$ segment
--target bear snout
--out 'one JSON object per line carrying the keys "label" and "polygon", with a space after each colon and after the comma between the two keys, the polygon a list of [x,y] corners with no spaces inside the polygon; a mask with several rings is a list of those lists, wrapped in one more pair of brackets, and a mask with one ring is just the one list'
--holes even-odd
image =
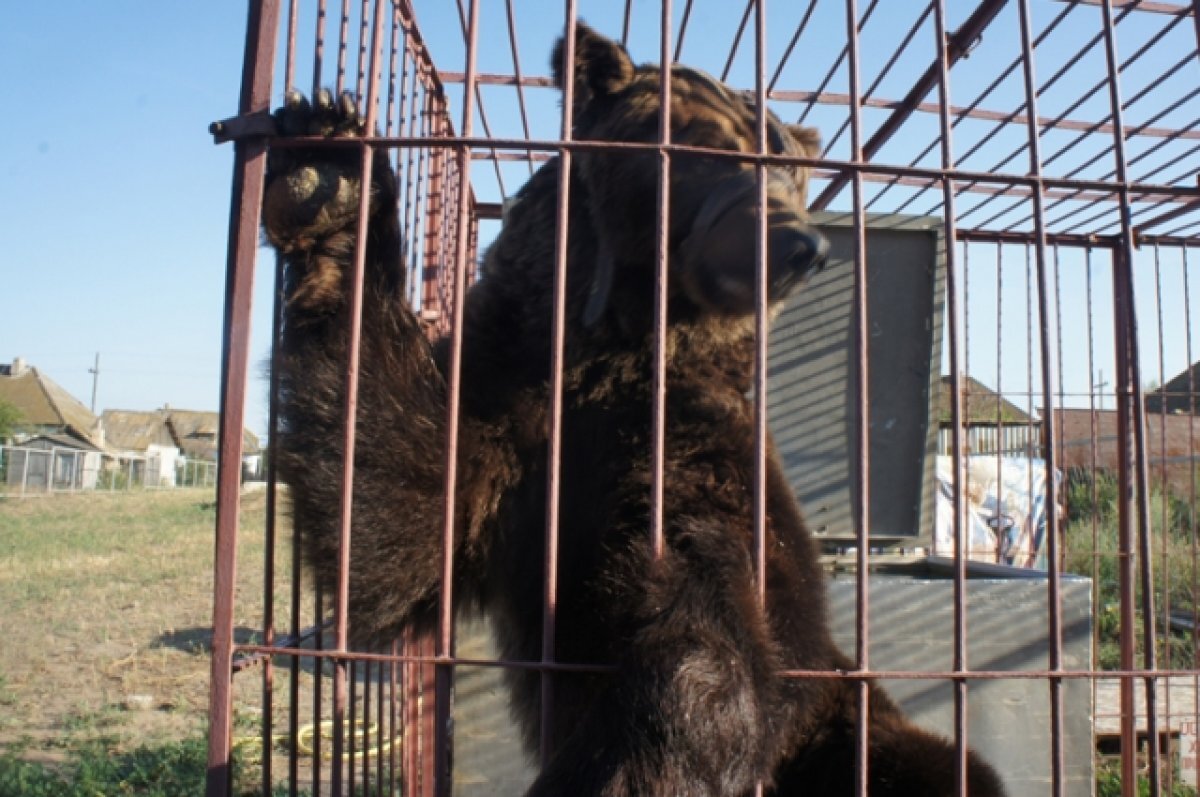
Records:
{"label": "bear snout", "polygon": [[[740,315],[754,312],[757,279],[758,193],[757,181],[752,171],[746,170],[720,184],[705,199],[692,223],[690,233],[680,246],[680,273],[685,291],[700,306],[723,314]],[[784,178],[770,172],[767,188],[767,292],[771,301],[784,299],[824,265],[829,249],[828,240],[809,223],[794,186]]]}
{"label": "bear snout", "polygon": [[772,226],[769,232],[769,252],[770,296],[773,300],[783,299],[807,282],[809,278],[825,266],[830,246],[827,238],[811,225],[799,220],[795,220],[789,223]]}

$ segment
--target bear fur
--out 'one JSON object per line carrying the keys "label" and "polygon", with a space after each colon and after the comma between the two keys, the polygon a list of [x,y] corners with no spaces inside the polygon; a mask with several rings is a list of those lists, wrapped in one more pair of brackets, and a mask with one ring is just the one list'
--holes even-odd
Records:
{"label": "bear fur", "polygon": [[[670,168],[662,547],[657,556],[651,544],[658,158],[654,150],[575,152],[570,167],[554,661],[612,667],[616,673],[553,672],[549,759],[528,794],[662,797],[750,795],[759,780],[775,795],[851,795],[854,790],[858,683],[835,677],[781,677],[780,672],[854,669],[831,641],[826,619],[825,576],[796,501],[771,447],[765,468],[765,609],[761,603],[755,563],[755,410],[748,396],[755,370],[756,176],[754,165],[718,153],[673,155]],[[505,659],[536,662],[542,659],[556,220],[562,162],[554,157],[523,186],[465,299],[453,535],[454,610],[482,609],[492,619]],[[373,159],[362,304],[348,605],[352,639],[365,645],[436,627],[442,571],[448,380],[454,378],[449,340],[429,343],[406,301],[396,182],[382,153]],[[357,146],[273,147],[263,210],[266,236],[285,258],[285,322],[279,358],[279,471],[293,491],[294,517],[309,566],[329,591],[336,585],[348,335],[362,165]],[[572,75],[575,140],[657,143],[662,69],[635,65],[622,47],[579,24],[570,70],[560,41],[551,63],[560,87]],[[874,797],[955,795],[957,754],[952,744],[912,726],[874,684],[869,690],[868,793]],[[823,260],[826,243],[806,221],[806,169],[782,159],[766,167],[766,290],[773,303],[792,293]],[[694,69],[672,67],[671,142],[731,153],[757,152],[756,107],[744,96]],[[311,104],[292,93],[276,116],[280,135],[362,136],[354,99],[322,93]],[[541,731],[542,674],[530,668],[508,670],[512,709],[533,754]],[[816,155],[816,134],[768,116],[767,147],[785,159]],[[966,776],[971,796],[996,797],[1005,793],[995,772],[970,752]]]}

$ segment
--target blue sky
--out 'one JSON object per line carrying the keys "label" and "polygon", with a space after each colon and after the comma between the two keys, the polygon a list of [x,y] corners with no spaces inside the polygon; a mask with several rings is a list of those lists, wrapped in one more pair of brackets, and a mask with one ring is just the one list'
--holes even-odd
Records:
{"label": "blue sky", "polygon": [[87,404],[91,398],[93,358],[101,353],[97,408],[149,409],[167,404],[190,409],[217,409],[227,220],[232,149],[214,146],[205,129],[210,121],[235,113],[246,11],[240,0],[208,0],[204,2],[18,3],[8,8],[0,32],[0,68],[8,76],[0,89],[5,121],[0,154],[0,361],[22,356]]}
{"label": "blue sky", "polygon": [[[6,124],[0,143],[0,363],[21,355],[86,403],[91,399],[93,357],[101,354],[97,409],[150,409],[164,405],[211,410],[218,406],[221,329],[232,147],[213,145],[206,125],[236,112],[246,14],[246,0],[187,2],[13,3],[0,30],[0,66],[8,77],[0,91]],[[1023,255],[1010,249],[1004,253],[1004,389],[1026,391],[1026,319],[1008,317],[1025,309]],[[702,3],[690,22],[682,59],[719,74],[740,17],[740,3]],[[1015,11],[999,18],[976,52],[951,77],[955,103],[964,104],[993,77],[1014,46]],[[814,81],[800,74],[814,62],[825,72],[845,38],[835,4],[822,3],[800,50],[784,73],[783,84],[812,90]],[[995,270],[982,267],[972,286],[972,373],[994,385],[994,346]],[[562,23],[559,4],[517,2],[523,72],[546,75],[548,51]],[[453,1],[417,0],[418,21],[442,69],[462,70],[461,35]],[[1164,254],[1166,378],[1186,366],[1186,309],[1180,305],[1182,264],[1176,252]],[[883,2],[863,34],[863,81],[868,84],[913,16],[914,5]],[[1038,56],[1039,75],[1046,75],[1096,28],[1099,11],[1080,9]],[[482,30],[491,47],[481,54],[481,71],[511,72],[502,3],[484,3]],[[257,365],[266,360],[271,258],[260,256],[252,353]],[[924,115],[880,153],[883,161],[905,163],[933,134],[936,117]],[[631,49],[636,60],[657,60],[656,4],[638,3]],[[881,97],[902,97],[914,73],[929,63],[927,49],[913,49],[875,93]],[[534,108],[534,138],[553,138],[558,130],[557,94],[545,89],[528,92]],[[1141,294],[1146,378],[1158,378],[1156,303],[1151,289]],[[579,14],[608,35],[620,36],[622,2],[584,0]],[[514,100],[493,89],[488,108],[495,135],[521,136]],[[802,6],[771,3],[770,51],[777,54],[786,44]],[[1126,74],[1126,97],[1175,58],[1166,46]],[[1066,255],[1067,324],[1080,318],[1081,255]],[[265,433],[265,386],[256,367],[247,402],[247,425]],[[1119,31],[1122,52],[1129,53],[1161,23],[1148,18],[1132,20]],[[847,113],[843,107],[819,106],[808,120],[831,137]],[[1076,345],[1064,362],[1069,387],[1087,389],[1087,369]],[[1043,116],[1067,105],[1079,90],[1079,81],[1060,85],[1044,99]],[[734,66],[732,81],[748,86],[753,49],[746,38]],[[988,127],[969,121],[956,130],[955,147],[961,154]],[[984,107],[1015,108],[1020,73]],[[301,30],[300,84],[308,85],[311,36]],[[1195,100],[1159,124],[1186,124],[1200,111]],[[527,166],[506,164],[507,191],[512,192],[528,174]],[[1097,326],[1108,323],[1110,297],[1099,287]],[[1063,6],[1037,1],[1034,21],[1043,23]],[[475,168],[476,190],[488,195],[491,167]],[[951,2],[951,28],[975,4]],[[1103,94],[1073,116],[1092,117],[1107,100]],[[1083,62],[1098,76],[1102,67],[1098,50]],[[846,91],[843,69],[825,90]],[[926,197],[908,212],[937,212]],[[971,255],[975,264],[995,259],[994,250]],[[1013,131],[991,150],[1011,150]],[[877,124],[884,111],[866,111],[863,118]],[[1173,37],[1185,42],[1192,33],[1185,24]],[[846,158],[844,134],[832,157]],[[1198,264],[1191,260],[1194,307]],[[993,155],[985,150],[975,160],[983,164]]]}

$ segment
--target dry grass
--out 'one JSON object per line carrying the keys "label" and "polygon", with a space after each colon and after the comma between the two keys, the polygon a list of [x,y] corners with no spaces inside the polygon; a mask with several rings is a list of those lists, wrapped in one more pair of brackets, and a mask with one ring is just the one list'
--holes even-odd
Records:
{"label": "dry grass", "polygon": [[[25,500],[0,500],[0,682],[0,750],[19,747],[24,757],[52,761],[82,743],[101,738],[118,748],[188,738],[204,732],[207,707],[215,514],[212,490],[77,494]],[[236,625],[245,629],[261,628],[264,494],[245,495],[238,553],[248,564],[239,568]],[[259,680],[249,676],[237,687],[248,708],[260,703]],[[291,575],[284,570],[278,583],[286,585]]]}

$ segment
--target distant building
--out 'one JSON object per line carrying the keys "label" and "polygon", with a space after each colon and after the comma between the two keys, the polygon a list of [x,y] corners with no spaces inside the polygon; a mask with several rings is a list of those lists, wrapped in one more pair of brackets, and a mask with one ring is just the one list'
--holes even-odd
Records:
{"label": "distant building", "polygon": [[[174,486],[184,484],[211,484],[212,464],[217,461],[219,416],[216,412],[177,410],[168,406],[152,411],[107,410],[98,419],[87,407],[51,379],[19,357],[7,364],[0,364],[0,399],[15,406],[20,414],[12,445],[0,448],[0,483],[27,492],[92,488],[119,485]],[[243,473],[256,478],[261,468],[262,453],[258,438],[246,429],[243,436]],[[195,463],[210,463],[198,479]]]}
{"label": "distant building", "polygon": [[[1200,420],[1195,416],[1180,413],[1168,414],[1147,411],[1145,434],[1148,474],[1152,482],[1166,482],[1179,497],[1188,497],[1194,480],[1200,472]],[[1086,470],[1097,469],[1118,472],[1121,453],[1117,410],[1060,409],[1055,411],[1056,432],[1061,453],[1060,467],[1065,470],[1080,469]]]}
{"label": "distant building", "polygon": [[8,364],[0,364],[0,399],[14,406],[20,414],[12,447],[0,453],[0,482],[27,491],[90,489],[95,487],[104,464],[103,435],[97,419],[90,410],[47,376],[18,357]]}
{"label": "distant building", "polygon": [[1200,379],[1200,362],[1197,362],[1156,390],[1147,393],[1145,399],[1147,414],[1190,415],[1200,414]]}
{"label": "distant building", "polygon": [[[1040,453],[1041,426],[1038,420],[979,381],[969,376],[962,376],[960,380],[961,392],[960,410],[964,431],[965,454],[974,454],[1002,452],[1010,455],[1039,457]],[[938,454],[951,454],[953,442],[951,377],[943,375],[934,410],[939,427]]]}
{"label": "distant building", "polygon": [[[184,460],[216,462],[218,454],[219,415],[215,412],[180,410],[167,406],[153,411],[107,410],[100,416],[108,445],[126,456],[146,458],[146,484],[173,485],[176,471]],[[243,470],[256,477],[260,468],[261,450],[257,436],[248,430],[243,430]]]}
{"label": "distant building", "polygon": [[21,414],[18,430],[18,441],[40,435],[65,436],[98,450],[104,447],[103,435],[97,418],[87,407],[47,376],[18,357],[9,364],[0,364],[0,399],[14,405]]}

